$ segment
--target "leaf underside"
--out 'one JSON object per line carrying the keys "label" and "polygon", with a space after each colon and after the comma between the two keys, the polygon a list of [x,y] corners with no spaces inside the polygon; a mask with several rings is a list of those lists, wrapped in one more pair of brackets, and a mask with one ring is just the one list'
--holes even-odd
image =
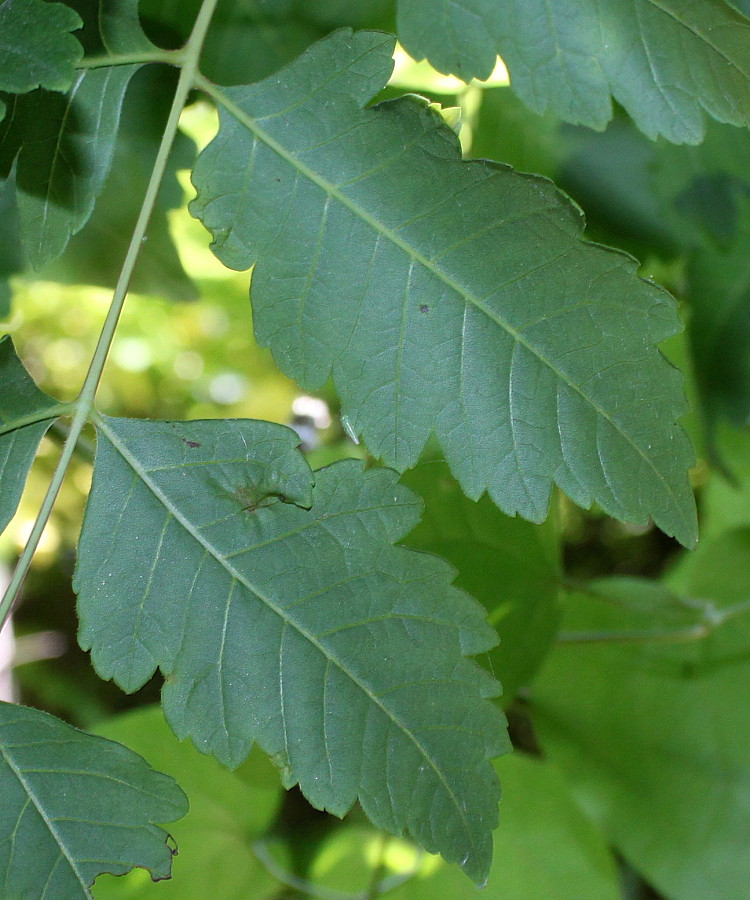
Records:
{"label": "leaf underside", "polygon": [[[11,338],[7,335],[0,338],[0,448],[0,533],[4,529],[14,514],[19,502],[27,476],[42,437],[57,416],[54,411],[56,402],[37,388],[16,355]],[[48,409],[52,411],[50,417],[29,423],[27,419]]]}
{"label": "leaf underside", "polygon": [[83,55],[81,44],[70,32],[79,29],[82,23],[78,15],[66,5],[35,0],[1,0],[0,5],[0,90],[12,93],[25,93],[39,86],[56,91],[68,90],[75,73],[75,65]]}
{"label": "leaf underside", "polygon": [[374,454],[399,470],[413,466],[432,431],[465,493],[475,500],[486,490],[502,510],[539,522],[546,516],[553,481],[582,507],[596,502],[615,518],[645,524],[649,517],[688,546],[695,541],[695,509],[686,474],[694,455],[676,419],[686,411],[679,373],[667,364],[654,345],[681,329],[673,301],[665,292],[635,276],[635,261],[621,253],[583,242],[581,213],[547,181],[489,161],[462,161],[456,137],[435,112],[411,96],[363,110],[363,106],[384,84],[391,69],[392,38],[379,33],[341,31],[320,42],[279,74],[259,84],[224,91],[219,134],[199,157],[192,177],[199,194],[190,209],[214,235],[213,250],[226,265],[240,270],[254,264],[252,292],[256,337],[271,349],[283,370],[311,390],[333,375],[348,420]]}
{"label": "leaf underside", "polygon": [[136,866],[147,868],[155,880],[169,877],[172,857],[166,834],[154,823],[174,821],[187,813],[187,800],[174,780],[150,768],[143,759],[120,745],[80,731],[47,714],[17,705],[0,702],[0,883],[4,900],[44,897],[48,900],[74,900],[91,897],[89,889],[99,873],[123,874]]}
{"label": "leaf underside", "polygon": [[468,79],[488,77],[499,54],[507,65],[514,91],[535,112],[551,111],[564,120],[602,130],[612,116],[612,97],[622,104],[643,131],[652,138],[661,134],[674,143],[700,143],[704,132],[706,113],[719,121],[742,126],[750,126],[750,22],[722,0],[572,0],[452,0],[399,0],[398,34],[407,52],[420,59],[426,56],[438,70]]}
{"label": "leaf underside", "polygon": [[342,816],[357,799],[375,824],[395,834],[408,833],[425,847],[461,864],[475,881],[487,877],[499,790],[489,758],[507,750],[503,716],[486,698],[496,693],[497,683],[464,655],[486,651],[496,640],[477,603],[450,584],[454,571],[437,558],[392,546],[417,520],[421,503],[386,469],[363,470],[359,460],[338,463],[313,475],[297,448],[298,436],[284,427],[245,420],[172,423],[101,419],[94,476],[83,528],[74,585],[79,595],[80,644],[91,651],[96,670],[128,691],[137,690],[159,666],[166,678],[161,701],[173,730],[232,767],[241,763],[255,740],[282,768],[287,787],[297,783],[313,805]]}
{"label": "leaf underside", "polygon": [[[174,81],[165,67],[147,66],[135,74],[124,100],[110,173],[86,224],[70,241],[67,252],[41,269],[41,278],[72,284],[97,284],[114,289],[152,169],[174,92]],[[168,213],[183,203],[183,191],[177,180],[177,170],[191,168],[195,158],[195,145],[186,135],[178,131],[168,159],[165,175],[130,284],[131,292],[153,294],[179,301],[197,300],[197,292],[183,268],[169,228]]]}
{"label": "leaf underside", "polygon": [[[17,155],[16,181],[22,246],[29,261],[36,270],[62,253],[72,236],[84,226],[104,185],[112,162],[123,100],[130,80],[140,66],[131,65],[87,69],[72,73],[69,90],[64,94],[41,90],[16,98],[0,129],[0,169],[8,170]],[[145,37],[138,22],[136,0],[118,0],[114,2],[80,0],[76,4],[85,15],[82,39],[88,54],[141,52],[156,49]]]}

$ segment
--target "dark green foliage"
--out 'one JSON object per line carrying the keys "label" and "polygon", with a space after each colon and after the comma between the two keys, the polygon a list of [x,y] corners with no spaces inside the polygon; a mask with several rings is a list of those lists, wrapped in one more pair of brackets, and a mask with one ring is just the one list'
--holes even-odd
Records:
{"label": "dark green foliage", "polygon": [[0,397],[0,530],[4,529],[15,512],[26,478],[43,435],[59,414],[56,402],[37,388],[15,353],[11,339],[6,335],[0,339],[0,383],[2,390]]}
{"label": "dark green foliage", "polygon": [[0,90],[12,93],[25,93],[39,87],[54,91],[66,91],[75,77],[75,66],[83,54],[82,48],[75,36],[68,34],[79,29],[83,21],[69,7],[60,3],[46,3],[41,0],[3,0],[0,4]]}
{"label": "dark green foliage", "polygon": [[[725,0],[450,0],[219,0],[209,22],[212,0],[0,0],[0,314],[12,335],[0,340],[0,572],[32,532],[0,611],[15,614],[14,686],[28,699],[88,727],[131,746],[146,758],[24,706],[0,703],[0,898],[259,900],[305,895],[468,900],[480,885],[508,900],[605,900],[659,894],[667,900],[739,900],[750,880],[746,849],[750,800],[750,575],[750,287],[749,7]],[[246,277],[219,268],[185,209],[188,169],[197,191],[190,210],[212,233],[214,254],[230,268],[252,271],[250,313]],[[467,79],[494,71],[492,87],[449,79],[395,51],[396,36],[411,52]],[[173,830],[181,853],[169,884],[173,844],[157,824],[186,815],[186,799],[169,776],[183,784],[193,809]],[[303,397],[250,338],[252,332],[290,378],[327,399]],[[79,285],[118,286],[106,320],[100,292]],[[692,554],[697,529],[692,487],[699,489],[703,541]],[[42,562],[22,583],[39,537]],[[687,418],[682,378],[697,413]]]}

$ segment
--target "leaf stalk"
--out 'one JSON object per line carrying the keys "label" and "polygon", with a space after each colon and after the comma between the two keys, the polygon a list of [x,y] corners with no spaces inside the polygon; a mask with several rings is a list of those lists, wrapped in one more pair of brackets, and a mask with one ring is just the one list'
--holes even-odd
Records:
{"label": "leaf stalk", "polygon": [[707,637],[718,628],[733,618],[750,613],[750,599],[722,608],[717,608],[712,602],[707,602],[700,607],[701,616],[699,621],[689,626],[667,629],[650,629],[626,631],[602,630],[559,632],[557,639],[559,643],[573,644],[592,643],[647,643],[651,642],[682,643],[697,641]]}
{"label": "leaf stalk", "polygon": [[[218,0],[203,0],[191,34],[182,51],[178,51],[182,59],[182,67],[171,108],[140,211],[106,317],[87,373],[77,400],[72,405],[74,412],[69,432],[32,529],[9,584],[0,602],[0,631],[4,627],[29,567],[60,490],[82,431],[92,411],[97,390],[128,290],[133,271],[138,258],[164,175],[168,158],[178,129],[179,119],[195,80],[202,47]],[[138,54],[138,59],[142,62],[144,54]],[[170,52],[169,59],[174,60],[174,53]]]}
{"label": "leaf stalk", "polygon": [[154,63],[163,63],[177,66],[186,65],[188,44],[185,48],[174,50],[163,50],[145,51],[123,54],[102,55],[83,58],[76,65],[76,69],[90,69],[128,65]]}
{"label": "leaf stalk", "polygon": [[0,436],[19,429],[48,419],[52,419],[73,414],[76,408],[76,402],[68,403],[56,403],[43,409],[38,409],[24,416],[20,416],[12,420],[0,425]]}

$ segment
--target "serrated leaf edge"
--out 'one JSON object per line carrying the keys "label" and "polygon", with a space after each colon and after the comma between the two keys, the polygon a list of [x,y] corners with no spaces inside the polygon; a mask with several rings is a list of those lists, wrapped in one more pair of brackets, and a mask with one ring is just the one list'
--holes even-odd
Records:
{"label": "serrated leaf edge", "polygon": [[[514,328],[417,250],[413,249],[391,229],[381,223],[327,180],[308,167],[287,150],[219,89],[211,85],[210,94],[234,119],[299,172],[348,209],[385,238],[401,249],[415,262],[423,266],[466,302],[472,304],[511,336],[518,346],[523,346],[558,379],[579,395],[602,420],[606,421],[625,442],[630,445],[662,484],[667,495],[672,498],[675,508],[680,509],[679,498],[651,459],[597,402],[593,400],[577,385],[558,369]],[[578,239],[580,243],[617,256],[634,269],[637,261],[628,254],[612,248],[582,240],[583,215],[577,205],[556,188],[552,182],[542,176],[516,172],[518,176],[532,182],[554,187],[562,208],[566,205],[579,214]],[[481,164],[502,170],[511,168],[504,164],[482,159]],[[665,290],[660,289],[666,297],[670,296]],[[447,125],[441,125],[447,131],[451,132]],[[694,525],[688,528],[694,533]],[[464,161],[470,165],[474,161]],[[212,248],[217,244],[215,239]]]}
{"label": "serrated leaf edge", "polygon": [[434,772],[451,800],[464,827],[466,836],[473,849],[479,856],[480,852],[473,838],[462,804],[447,782],[441,770],[422,745],[418,738],[389,710],[383,705],[378,697],[339,660],[327,651],[314,636],[292,619],[269,598],[262,593],[200,534],[148,476],[145,470],[124,444],[108,426],[103,419],[99,419],[97,426],[153,495],[164,507],[227,573],[238,583],[242,585],[261,601],[283,621],[285,627],[291,627],[317,649],[328,662],[334,665],[360,689],[404,735],[408,737]]}

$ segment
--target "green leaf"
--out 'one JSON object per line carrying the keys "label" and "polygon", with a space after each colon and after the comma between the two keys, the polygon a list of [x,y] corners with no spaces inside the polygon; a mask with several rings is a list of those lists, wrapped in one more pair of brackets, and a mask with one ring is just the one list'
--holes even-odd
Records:
{"label": "green leaf", "polygon": [[17,356],[10,337],[6,335],[0,338],[0,382],[2,389],[0,396],[0,532],[4,529],[15,512],[30,468],[42,437],[60,413],[60,404],[38,389]]}
{"label": "green leaf", "polygon": [[10,277],[23,269],[20,243],[18,237],[18,213],[16,204],[15,185],[13,179],[6,179],[0,178],[0,320],[8,317],[10,313],[11,290],[8,281]]}
{"label": "green leaf", "polygon": [[[174,80],[167,69],[149,66],[138,72],[123,105],[121,121],[110,174],[90,218],[84,228],[71,239],[67,253],[45,266],[40,274],[43,278],[73,284],[96,284],[113,288],[117,281],[152,169],[174,91]],[[178,301],[197,300],[197,290],[183,268],[169,229],[168,213],[182,204],[184,193],[176,178],[178,170],[191,168],[195,158],[195,146],[187,136],[178,131],[167,165],[167,169],[130,284],[130,291],[155,294]]]}
{"label": "green leaf", "polygon": [[332,372],[346,417],[371,452],[401,471],[415,464],[431,431],[436,434],[453,473],[473,500],[486,490],[503,511],[539,522],[546,516],[553,481],[583,507],[595,501],[614,517],[642,524],[649,518],[689,546],[695,539],[695,512],[685,471],[694,458],[686,437],[674,421],[686,411],[678,375],[653,346],[680,328],[669,295],[636,277],[632,258],[581,241],[581,213],[547,181],[486,161],[460,162],[456,136],[426,104],[412,97],[362,109],[391,72],[392,39],[382,34],[338,32],[317,44],[281,74],[257,85],[223,91],[219,134],[198,159],[193,176],[199,195],[190,208],[214,235],[213,250],[226,265],[239,269],[253,265],[252,295],[256,336],[261,344],[270,345],[281,368],[308,389],[318,388]]}
{"label": "green leaf", "polygon": [[174,821],[187,813],[186,797],[172,779],[151,769],[141,758],[118,744],[82,732],[43,712],[7,703],[0,703],[0,792],[4,800],[0,822],[0,874],[4,900],[42,897],[59,900],[90,897],[89,887],[102,871],[120,875],[136,866],[148,868],[154,879],[169,878],[172,854],[167,842],[168,835],[154,823]]}
{"label": "green leaf", "polygon": [[256,900],[277,895],[280,885],[262,867],[253,852],[252,845],[271,825],[280,805],[282,790],[278,775],[266,758],[258,754],[254,783],[228,771],[212,758],[202,755],[188,743],[179,743],[169,729],[159,707],[148,707],[110,719],[96,728],[98,734],[124,744],[147,760],[152,767],[173,777],[185,792],[190,802],[189,814],[170,829],[179,849],[170,880],[153,893],[151,882],[144,871],[136,871],[123,878],[105,878],[97,881],[94,892],[97,900],[135,899],[156,896],[181,900],[202,900],[213,895],[220,900]]}
{"label": "green leaf", "polygon": [[690,335],[697,380],[710,421],[724,417],[739,428],[750,422],[750,305],[750,261],[747,250],[750,233],[750,201],[741,202],[736,236],[728,247],[704,247],[693,255],[687,269],[689,302],[691,307]]}
{"label": "green leaf", "polygon": [[684,247],[692,249],[697,246],[725,244],[735,236],[741,200],[750,194],[750,179],[746,162],[750,147],[750,136],[746,130],[711,122],[702,145],[695,147],[676,147],[660,141],[652,148],[651,189],[662,205],[662,214]]}
{"label": "green leaf", "polygon": [[500,160],[520,171],[539,174],[554,179],[557,175],[569,143],[567,133],[562,130],[560,120],[549,113],[543,116],[536,115],[520,102],[507,86],[483,89],[480,94],[481,100],[471,143],[471,156]]}
{"label": "green leaf", "polygon": [[81,647],[90,649],[97,672],[131,692],[141,686],[159,665],[167,679],[161,696],[167,719],[179,738],[190,735],[197,747],[234,767],[246,756],[254,739],[283,769],[286,786],[298,783],[313,805],[342,816],[357,799],[375,824],[394,833],[409,832],[420,844],[461,864],[476,881],[486,877],[498,797],[496,777],[486,759],[507,749],[503,717],[485,698],[496,693],[496,682],[463,655],[487,650],[496,640],[477,603],[449,585],[453,572],[441,560],[391,545],[415,524],[421,504],[387,469],[363,471],[360,461],[343,461],[319,472],[311,495],[312,475],[297,448],[298,435],[280,426],[241,420],[169,423],[101,419],[93,484],[85,517],[75,578],[79,601]]}
{"label": "green leaf", "polygon": [[730,2],[737,10],[743,13],[746,17],[750,17],[750,0],[726,0],[726,2]]}
{"label": "green leaf", "polygon": [[55,91],[66,91],[74,80],[76,66],[83,54],[81,44],[70,32],[81,28],[82,22],[78,15],[66,5],[35,0],[0,0],[0,90],[15,93],[24,93],[40,86]]}
{"label": "green leaf", "polygon": [[612,98],[619,101],[649,138],[661,134],[674,143],[700,143],[705,129],[705,113],[720,121],[745,126],[750,125],[750,22],[721,0],[607,0],[559,0],[551,5],[543,0],[399,0],[398,34],[406,50],[418,59],[426,56],[438,70],[466,79],[489,76],[498,53],[509,69],[512,86],[519,97],[537,113],[550,109],[562,119],[602,130],[612,115]]}
{"label": "green leaf", "polygon": [[488,653],[488,666],[503,686],[504,704],[512,699],[517,689],[529,681],[550,649],[559,624],[559,548],[553,521],[540,526],[503,515],[487,497],[475,503],[464,496],[444,462],[431,461],[421,464],[403,477],[402,482],[425,500],[425,514],[406,540],[408,546],[443,557],[458,569],[456,584],[481,601],[487,610],[489,623],[494,626],[500,637],[500,645]]}
{"label": "green leaf", "polygon": [[603,234],[620,247],[631,249],[634,254],[647,258],[658,251],[673,256],[679,245],[673,222],[665,212],[665,207],[654,187],[653,171],[658,146],[680,155],[692,151],[692,147],[676,147],[663,141],[654,144],[636,129],[632,121],[621,115],[614,119],[602,134],[583,128],[566,128],[563,144],[566,154],[558,173],[559,183],[585,208],[589,229],[596,234]]}
{"label": "green leaf", "polygon": [[[111,166],[123,100],[129,81],[140,66],[128,65],[79,71],[65,96],[41,90],[18,99],[11,121],[20,144],[16,177],[23,249],[35,269],[64,252],[70,237],[81,229],[91,214],[96,198],[103,187]],[[82,39],[88,53],[137,52],[155,48],[146,39],[138,24],[136,0],[120,0],[112,5],[102,0],[101,11],[98,3],[80,2],[86,24]],[[94,34],[92,19],[99,22],[100,33]],[[10,116],[3,127],[10,124]]]}
{"label": "green leaf", "polygon": [[[485,890],[481,894],[456,869],[430,857],[402,884],[383,893],[390,900],[480,900],[484,896],[497,900],[618,900],[620,895],[614,862],[602,835],[583,815],[557,769],[549,763],[516,753],[499,761],[496,767],[503,783],[502,821],[494,836],[494,861]],[[349,828],[335,832],[321,847],[311,866],[310,878],[324,891],[346,890],[350,895],[353,887],[365,890],[372,881],[373,864],[378,861],[377,836]],[[408,847],[390,844],[385,847],[382,876],[388,884],[406,876],[414,867]]]}
{"label": "green leaf", "polygon": [[[322,34],[321,29],[316,23],[307,22],[297,16],[290,2],[283,0],[260,1],[226,0],[217,6],[202,49],[200,67],[202,74],[219,84],[235,84],[251,82],[268,76],[295,57]],[[164,42],[173,47],[182,46],[188,38],[200,6],[200,0],[185,0],[177,5],[168,0],[145,0],[141,4],[141,12],[153,31],[162,36]]]}
{"label": "green leaf", "polygon": [[740,430],[724,427],[717,430],[718,440],[717,452],[721,458],[729,460],[731,467],[731,480],[717,470],[711,472],[701,492],[701,523],[702,539],[695,552],[681,557],[680,569],[691,566],[694,558],[702,555],[703,549],[715,538],[728,530],[750,525],[750,434],[747,429]]}
{"label": "green leaf", "polygon": [[354,5],[347,0],[318,0],[313,5],[305,0],[293,0],[298,14],[302,17],[318,23],[330,29],[345,26],[356,28],[370,28],[391,31],[393,18],[393,0],[360,0]]}
{"label": "green leaf", "polygon": [[747,258],[747,242],[750,235],[750,174],[746,165],[750,148],[750,135],[747,131],[714,123],[707,132],[705,141],[698,147],[674,147],[661,143],[656,147],[652,178],[653,190],[662,205],[663,215],[687,256],[686,276],[683,294],[690,305],[689,336],[705,421],[713,433],[718,421],[725,419],[739,427],[750,421],[750,359],[746,350],[750,329],[750,269]]}
{"label": "green leaf", "polygon": [[[746,852],[750,790],[750,615],[746,600],[750,594],[750,531],[745,530],[740,540],[717,542],[709,556],[704,552],[687,588],[689,596],[716,604],[709,621],[721,622],[733,601],[744,600],[744,615],[734,615],[702,641],[671,643],[670,638],[690,610],[684,603],[680,612],[664,590],[647,582],[597,581],[596,596],[571,596],[564,629],[601,633],[599,642],[562,644],[549,660],[531,691],[533,721],[546,756],[561,767],[586,811],[599,822],[619,851],[662,895],[678,900],[738,900],[738,886],[750,883],[750,859]],[[617,635],[640,632],[651,629],[651,640],[624,640]],[[662,639],[655,632],[661,623]]]}

